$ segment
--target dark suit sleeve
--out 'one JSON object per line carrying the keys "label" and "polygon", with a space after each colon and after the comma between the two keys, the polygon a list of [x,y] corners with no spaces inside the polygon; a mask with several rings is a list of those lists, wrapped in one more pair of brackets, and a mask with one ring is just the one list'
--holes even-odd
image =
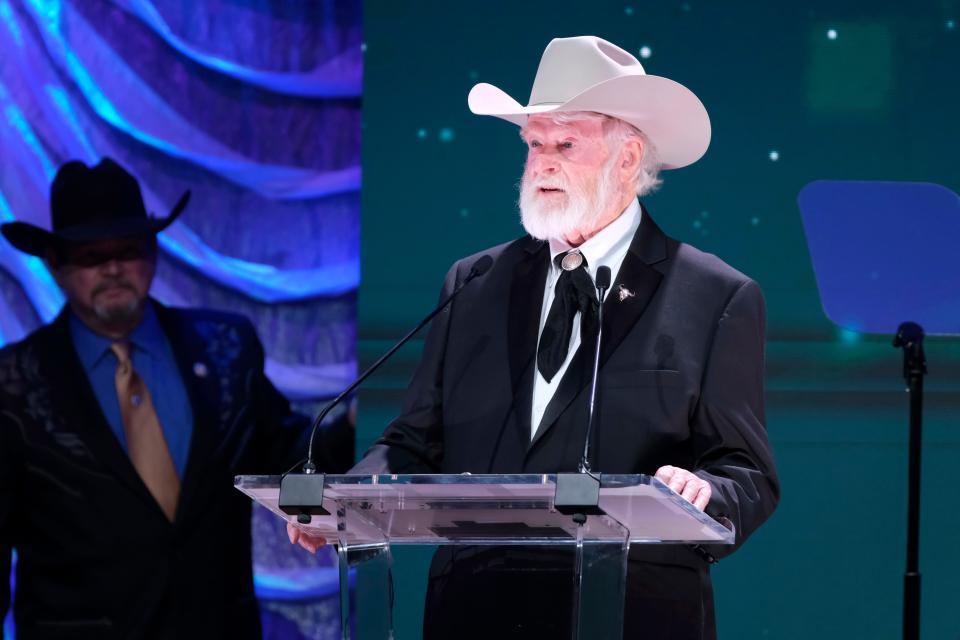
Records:
{"label": "dark suit sleeve", "polygon": [[696,475],[710,482],[713,492],[706,512],[733,527],[736,537],[734,546],[710,547],[715,557],[729,554],[769,517],[779,500],[779,484],[766,432],[764,405],[764,364],[765,310],[761,291],[755,282],[747,281],[740,286],[731,297],[718,323],[701,385],[701,395],[692,424]]}
{"label": "dark suit sleeve", "polygon": [[10,605],[9,577],[11,566],[11,555],[14,541],[13,530],[15,523],[15,508],[18,492],[18,485],[23,473],[20,448],[22,444],[19,437],[15,432],[15,423],[4,411],[0,404],[0,625]]}
{"label": "dark suit sleeve", "polygon": [[[388,425],[383,435],[351,472],[356,473],[436,473],[440,471],[443,455],[442,384],[444,359],[449,330],[451,311],[450,305],[433,319],[425,341],[422,357],[404,397],[400,416]],[[439,300],[443,300],[453,292],[459,280],[458,263],[448,271]]]}
{"label": "dark suit sleeve", "polygon": [[[312,421],[310,417],[293,411],[289,401],[276,388],[264,372],[265,358],[263,347],[252,325],[248,323],[247,328],[256,352],[256,361],[252,387],[254,395],[253,402],[258,440],[258,448],[262,455],[259,468],[251,472],[284,473],[306,457]],[[354,452],[354,428],[348,413],[342,412],[318,428],[314,446],[314,457],[318,471],[328,473],[343,473],[353,464]]]}

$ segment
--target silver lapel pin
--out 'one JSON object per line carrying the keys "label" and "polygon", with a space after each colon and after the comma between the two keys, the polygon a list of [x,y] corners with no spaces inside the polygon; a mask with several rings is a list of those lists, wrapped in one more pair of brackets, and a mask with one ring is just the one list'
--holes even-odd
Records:
{"label": "silver lapel pin", "polygon": [[622,284],[620,284],[617,291],[619,300],[619,302],[624,302],[627,298],[635,297],[635,293],[628,289]]}

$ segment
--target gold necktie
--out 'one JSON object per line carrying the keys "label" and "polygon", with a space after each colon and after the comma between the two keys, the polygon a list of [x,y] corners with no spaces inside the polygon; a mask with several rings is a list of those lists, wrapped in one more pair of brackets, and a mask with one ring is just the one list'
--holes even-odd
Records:
{"label": "gold necktie", "polygon": [[141,478],[169,520],[173,522],[180,489],[180,482],[154,406],[148,389],[139,375],[133,368],[130,357],[131,345],[125,341],[111,344],[111,349],[118,359],[115,377],[116,388],[130,459]]}

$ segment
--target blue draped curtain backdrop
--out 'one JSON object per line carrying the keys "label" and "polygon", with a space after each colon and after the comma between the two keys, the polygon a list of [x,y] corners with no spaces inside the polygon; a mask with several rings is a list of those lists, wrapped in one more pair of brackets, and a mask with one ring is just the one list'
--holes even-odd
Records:
{"label": "blue draped curtain backdrop", "polygon": [[[353,1],[215,0],[0,0],[0,221],[20,220],[49,227],[48,187],[59,165],[72,158],[95,164],[103,155],[115,158],[140,179],[149,212],[164,216],[185,188],[194,193],[182,217],[160,236],[161,257],[153,292],[165,304],[222,308],[245,314],[256,323],[268,354],[268,375],[286,395],[307,409],[342,389],[356,370],[356,292],[359,280],[360,114],[363,59],[361,5]],[[305,589],[321,595],[327,585],[311,567],[330,559],[308,560],[290,550],[273,520],[259,516],[254,519],[259,590],[276,598],[265,606],[283,614],[266,632],[280,638],[320,631],[334,609],[287,605],[282,599]],[[56,315],[64,302],[43,262],[14,250],[0,237],[0,345],[17,340]]]}

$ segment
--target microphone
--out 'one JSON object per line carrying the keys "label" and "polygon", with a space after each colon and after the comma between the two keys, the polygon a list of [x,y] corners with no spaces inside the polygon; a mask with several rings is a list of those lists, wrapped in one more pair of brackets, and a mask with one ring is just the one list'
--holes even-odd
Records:
{"label": "microphone", "polygon": [[609,267],[602,266],[597,269],[595,283],[598,293],[598,329],[594,353],[593,372],[589,402],[588,420],[583,451],[577,473],[557,473],[554,499],[554,506],[558,512],[572,516],[575,523],[582,525],[586,523],[587,515],[595,515],[604,513],[599,507],[600,476],[591,472],[589,461],[589,446],[595,419],[595,405],[597,390],[603,318],[603,303],[605,295],[611,284],[611,271]]}
{"label": "microphone", "polygon": [[407,342],[438,314],[447,307],[466,285],[474,279],[486,273],[493,264],[493,259],[487,254],[476,260],[467,276],[446,299],[445,299],[412,330],[368,368],[346,389],[325,407],[313,422],[309,444],[307,461],[304,467],[304,473],[315,473],[316,469],[313,459],[313,445],[316,432],[323,420],[330,411],[363,382],[399,349]]}
{"label": "microphone", "polygon": [[603,304],[606,292],[611,286],[611,269],[606,266],[600,266],[597,271],[595,282],[598,294],[598,329],[595,348],[589,405],[588,421],[582,457],[580,462],[579,471],[586,474],[591,471],[589,459],[589,450],[591,435],[595,422],[595,405],[598,383],[603,321]]}
{"label": "microphone", "polygon": [[318,474],[313,458],[314,440],[319,426],[332,409],[336,406],[362,383],[438,314],[443,311],[470,282],[486,273],[493,266],[493,259],[488,255],[483,255],[475,261],[464,280],[434,309],[414,328],[370,366],[348,387],[322,409],[313,422],[308,446],[307,459],[302,469],[302,474],[285,474],[281,480],[279,508],[289,515],[298,515],[298,521],[304,524],[309,523],[311,514],[328,514],[322,507],[323,474]]}

